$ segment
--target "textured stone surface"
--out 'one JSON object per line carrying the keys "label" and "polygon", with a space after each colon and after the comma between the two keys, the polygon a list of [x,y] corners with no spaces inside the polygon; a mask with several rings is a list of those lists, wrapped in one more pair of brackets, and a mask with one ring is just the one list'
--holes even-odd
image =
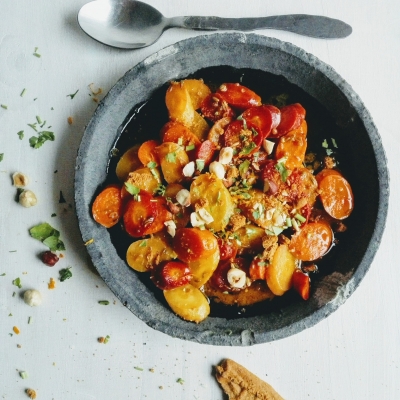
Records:
{"label": "textured stone surface", "polygon": [[[386,159],[379,135],[371,117],[359,97],[345,81],[330,67],[298,47],[275,39],[253,34],[232,33],[205,35],[177,43],[158,52],[137,65],[118,81],[98,107],[87,128],[80,147],[76,163],[75,192],[76,207],[83,240],[95,239],[88,249],[93,262],[99,273],[116,296],[136,315],[150,326],[172,336],[202,343],[221,345],[249,345],[271,341],[292,335],[315,324],[337,309],[355,290],[369,268],[380,242],[386,221],[389,193],[389,180]],[[253,68],[283,76],[292,83],[305,90],[327,109],[344,133],[349,135],[349,145],[355,168],[352,183],[356,196],[356,220],[361,224],[356,246],[343,246],[337,257],[337,267],[334,273],[323,277],[316,285],[312,298],[307,302],[298,302],[284,306],[281,310],[254,317],[230,319],[212,317],[197,325],[183,321],[160,303],[118,256],[110,240],[108,231],[94,222],[90,214],[90,207],[95,192],[106,178],[109,153],[121,131],[121,127],[130,111],[135,105],[148,99],[152,92],[170,80],[184,78],[203,67],[227,65],[237,68]]]}

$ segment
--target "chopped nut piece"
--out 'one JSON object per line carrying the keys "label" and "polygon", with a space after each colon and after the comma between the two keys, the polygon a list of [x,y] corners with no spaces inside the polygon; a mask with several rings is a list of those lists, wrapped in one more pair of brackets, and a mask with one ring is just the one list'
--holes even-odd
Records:
{"label": "chopped nut piece", "polygon": [[325,156],[324,159],[325,168],[330,169],[334,168],[336,166],[336,162],[335,162],[334,158],[327,156]]}
{"label": "chopped nut piece", "polygon": [[225,171],[224,167],[221,163],[217,161],[213,161],[209,166],[209,170],[211,174],[212,172],[217,178],[222,179],[225,177]]}
{"label": "chopped nut piece", "polygon": [[26,389],[26,393],[30,399],[36,399],[37,397],[36,391],[32,389]]}
{"label": "chopped nut piece", "polygon": [[219,159],[219,161],[220,163],[225,165],[230,163],[233,157],[233,149],[230,147],[225,147],[220,150]]}
{"label": "chopped nut piece", "polygon": [[195,171],[195,165],[194,161],[192,161],[185,165],[185,166],[182,171],[183,175],[186,177],[192,177]]}
{"label": "chopped nut piece", "polygon": [[243,270],[236,268],[231,268],[227,273],[227,279],[231,287],[240,289],[245,287],[246,285],[246,274]]}
{"label": "chopped nut piece", "polygon": [[42,298],[41,294],[38,290],[32,289],[28,289],[30,290],[25,291],[24,296],[24,302],[28,305],[32,307],[35,306],[39,306],[42,302]]}
{"label": "chopped nut piece", "polygon": [[56,281],[52,278],[50,278],[50,281],[48,285],[48,289],[51,289],[49,290],[55,289],[56,285]]}
{"label": "chopped nut piece", "polygon": [[20,172],[15,172],[12,177],[13,179],[13,184],[14,186],[19,188],[24,187],[29,184],[29,180],[28,176]]}
{"label": "chopped nut piece", "polygon": [[37,199],[34,193],[30,190],[23,190],[21,194],[19,196],[19,203],[23,206],[27,208],[28,208],[37,204]]}
{"label": "chopped nut piece", "polygon": [[13,328],[14,333],[18,335],[20,332],[19,328],[15,326]]}
{"label": "chopped nut piece", "polygon": [[190,196],[190,192],[186,189],[181,189],[176,195],[176,199],[179,204],[185,207],[186,207],[190,206],[191,202]]}
{"label": "chopped nut piece", "polygon": [[275,252],[278,247],[278,237],[276,236],[271,236],[267,235],[269,236],[264,236],[262,239],[262,243],[264,250],[262,256],[262,258],[268,260],[272,260],[273,256]]}
{"label": "chopped nut piece", "polygon": [[105,338],[104,337],[100,337],[97,339],[99,343],[104,343]]}
{"label": "chopped nut piece", "polygon": [[233,214],[230,219],[229,223],[231,227],[233,232],[237,231],[237,230],[246,225],[246,220],[245,216],[238,214]]}
{"label": "chopped nut piece", "polygon": [[266,139],[264,139],[262,144],[264,149],[268,155],[272,154],[275,143]]}
{"label": "chopped nut piece", "polygon": [[176,232],[176,225],[174,221],[172,220],[168,220],[170,221],[165,221],[164,224],[167,228],[167,232],[173,237],[175,236]]}

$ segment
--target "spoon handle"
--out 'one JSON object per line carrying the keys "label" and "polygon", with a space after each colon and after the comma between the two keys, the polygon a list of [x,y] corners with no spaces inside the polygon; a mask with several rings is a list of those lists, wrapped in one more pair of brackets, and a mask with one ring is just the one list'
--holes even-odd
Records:
{"label": "spoon handle", "polygon": [[351,26],[342,21],[323,16],[300,14],[295,14],[291,15],[285,15],[254,18],[231,18],[209,17],[190,16],[186,17],[181,17],[181,27],[190,29],[201,30],[226,30],[249,31],[260,29],[272,29],[290,31],[301,35],[324,39],[335,38],[343,38],[349,36],[352,31]]}

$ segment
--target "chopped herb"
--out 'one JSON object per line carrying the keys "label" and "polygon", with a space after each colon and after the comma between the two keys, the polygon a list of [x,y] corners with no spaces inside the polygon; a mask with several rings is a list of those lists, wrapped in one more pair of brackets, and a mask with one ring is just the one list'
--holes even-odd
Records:
{"label": "chopped herb", "polygon": [[18,288],[22,288],[22,286],[20,278],[19,277],[15,279],[12,282],[12,284],[18,287]]}
{"label": "chopped herb", "polygon": [[42,223],[33,227],[29,230],[31,237],[40,241],[47,246],[48,246],[51,251],[58,251],[65,250],[65,245],[60,239],[60,232],[47,223]]}
{"label": "chopped herb", "polygon": [[42,120],[40,116],[36,116],[37,123],[40,124],[42,123]]}
{"label": "chopped herb", "polygon": [[237,120],[242,121],[243,125],[243,129],[246,130],[247,130],[247,123],[245,119],[244,119],[242,115],[241,114],[238,118],[237,116]]}
{"label": "chopped herb", "polygon": [[2,108],[7,110],[8,108],[8,106],[4,104],[2,104],[0,105],[1,107]]}
{"label": "chopped herb", "polygon": [[166,160],[169,162],[174,163],[176,162],[176,153],[174,152],[170,153],[169,152],[166,156]]}
{"label": "chopped herb", "polygon": [[4,153],[0,153],[0,162],[3,161],[4,157]]}
{"label": "chopped herb", "polygon": [[188,151],[194,150],[195,149],[195,145],[193,144],[186,146],[185,150]]}
{"label": "chopped herb", "polygon": [[103,341],[104,344],[108,343],[109,339],[110,341],[110,337],[108,334],[104,339],[104,343]]}
{"label": "chopped herb", "polygon": [[329,156],[334,152],[330,149],[326,149],[326,154]]}
{"label": "chopped herb", "polygon": [[24,137],[24,131],[22,130],[18,132],[17,135],[18,135],[20,140],[22,140]]}
{"label": "chopped herb", "polygon": [[66,280],[71,278],[72,276],[71,267],[67,267],[69,268],[62,269],[59,271],[60,277],[60,281],[62,282]]}
{"label": "chopped herb", "polygon": [[61,190],[60,191],[59,200],[59,204],[66,203],[66,201]]}
{"label": "chopped herb", "polygon": [[326,139],[324,139],[324,141],[322,143],[322,147],[327,148],[328,148],[328,144]]}
{"label": "chopped herb", "polygon": [[119,154],[119,149],[115,148],[114,147],[111,151],[111,156],[113,157],[117,157]]}
{"label": "chopped herb", "polygon": [[306,222],[306,218],[300,214],[298,213],[296,213],[295,218],[301,222],[302,223]]}
{"label": "chopped herb", "polygon": [[0,274],[0,276],[5,276],[6,274],[7,273],[4,273]]}
{"label": "chopped herb", "polygon": [[128,182],[125,182],[125,187],[128,192],[137,200],[138,200],[138,196],[140,192],[140,188]]}
{"label": "chopped herb", "polygon": [[253,142],[252,141],[249,145],[242,147],[244,148],[240,151],[239,155],[249,155],[254,148],[256,148],[256,144]]}
{"label": "chopped herb", "polygon": [[286,226],[288,227],[292,227],[292,223],[290,218],[288,218],[290,217],[286,218]]}
{"label": "chopped herb", "polygon": [[28,126],[32,128],[36,133],[37,131],[37,126],[36,128],[37,123],[33,123],[31,124],[27,124]]}
{"label": "chopped herb", "polygon": [[157,188],[154,191],[154,193],[158,195],[163,196],[165,195],[166,187],[165,185],[161,184],[159,184]]}
{"label": "chopped herb", "polygon": [[156,167],[157,167],[157,163],[154,161],[152,161],[148,163],[147,166],[148,168],[152,169]]}
{"label": "chopped herb", "polygon": [[197,159],[196,162],[196,169],[200,172],[204,169],[205,165],[205,161],[200,159]]}
{"label": "chopped herb", "polygon": [[143,368],[135,366],[134,369],[135,369],[139,371],[143,371]]}
{"label": "chopped herb", "polygon": [[52,217],[56,217],[58,215],[56,213],[52,213],[51,216]]}
{"label": "chopped herb", "polygon": [[109,301],[107,300],[102,300],[97,302],[100,304],[103,305],[109,305]]}
{"label": "chopped herb", "polygon": [[41,147],[46,141],[54,141],[55,139],[54,133],[49,131],[41,131],[43,132],[39,132],[38,137],[32,136],[29,140],[30,145],[31,147],[36,149]]}
{"label": "chopped herb", "polygon": [[28,324],[31,324],[33,321],[33,317],[30,316],[28,319]]}
{"label": "chopped herb", "polygon": [[184,384],[184,380],[182,378],[178,378],[176,382],[182,385]]}
{"label": "chopped herb", "polygon": [[26,89],[24,88],[20,94],[20,97],[23,97],[25,94],[26,93]]}
{"label": "chopped herb", "polygon": [[239,170],[240,176],[242,176],[243,177],[246,173],[247,172],[250,165],[250,161],[248,160],[244,160],[239,166]]}
{"label": "chopped herb", "polygon": [[335,148],[338,148],[336,141],[334,138],[331,138],[332,143]]}
{"label": "chopped herb", "polygon": [[11,250],[13,251],[8,251],[11,253],[17,252],[17,250]]}
{"label": "chopped herb", "polygon": [[286,168],[285,166],[285,162],[286,160],[282,161],[284,162],[278,162],[275,166],[275,168],[280,174],[282,182],[286,182],[289,172]]}
{"label": "chopped herb", "polygon": [[13,292],[12,297],[15,297],[16,293],[17,292]]}
{"label": "chopped herb", "polygon": [[139,247],[146,247],[147,245],[147,240],[143,240],[140,244]]}
{"label": "chopped herb", "polygon": [[35,51],[33,54],[35,57],[39,58],[42,56],[40,54]]}
{"label": "chopped herb", "polygon": [[251,128],[251,130],[253,134],[254,138],[255,137],[259,134],[258,133],[254,128]]}
{"label": "chopped herb", "polygon": [[273,226],[272,229],[273,232],[275,236],[278,236],[283,230],[282,228]]}
{"label": "chopped herb", "polygon": [[8,316],[13,316],[11,312]]}
{"label": "chopped herb", "polygon": [[256,219],[256,220],[260,218],[260,212],[258,211],[254,211],[252,214],[254,219]]}
{"label": "chopped herb", "polygon": [[87,246],[93,243],[94,243],[94,239],[92,239],[94,238],[90,239],[83,244],[86,246]]}
{"label": "chopped herb", "polygon": [[76,90],[76,92],[72,94],[67,95],[66,97],[70,97],[71,99],[71,100],[75,97],[79,90],[80,89]]}
{"label": "chopped herb", "polygon": [[28,376],[27,372],[23,371],[20,371],[19,374],[22,379],[27,379],[28,377]]}

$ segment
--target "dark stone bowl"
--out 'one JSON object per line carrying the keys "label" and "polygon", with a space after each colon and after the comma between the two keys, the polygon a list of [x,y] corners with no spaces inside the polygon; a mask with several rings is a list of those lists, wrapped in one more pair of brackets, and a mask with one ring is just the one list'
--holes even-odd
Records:
{"label": "dark stone bowl", "polygon": [[[253,34],[234,33],[205,35],[183,41],[159,51],[134,67],[121,78],[99,105],[85,132],[79,151],[76,164],[75,189],[76,208],[83,240],[95,239],[87,248],[92,260],[100,275],[120,301],[149,326],[172,336],[201,343],[219,345],[252,345],[287,337],[312,326],[332,313],[351,295],[369,269],[382,237],[388,208],[389,182],[386,159],[379,135],[369,113],[356,93],[333,69],[305,51],[289,43]],[[342,167],[351,183],[355,197],[355,210],[347,221],[348,229],[340,238],[340,243],[327,255],[318,275],[313,278],[311,298],[306,302],[289,293],[278,300],[254,308],[240,309],[225,307],[218,309],[206,320],[199,324],[186,322],[175,315],[143,276],[132,271],[126,264],[122,242],[108,230],[95,223],[91,216],[90,209],[95,196],[112,173],[113,149],[127,146],[132,137],[123,135],[129,128],[133,111],[145,102],[157,97],[168,81],[182,79],[189,76],[196,76],[218,81],[241,80],[261,95],[282,91],[288,92],[291,102],[299,102],[305,105],[309,127],[309,143],[320,143],[334,134],[342,152],[343,162]],[[147,131],[135,138],[142,141],[150,138]],[[160,126],[166,121],[165,116],[160,117]],[[157,121],[159,116],[155,115],[150,120]]]}

